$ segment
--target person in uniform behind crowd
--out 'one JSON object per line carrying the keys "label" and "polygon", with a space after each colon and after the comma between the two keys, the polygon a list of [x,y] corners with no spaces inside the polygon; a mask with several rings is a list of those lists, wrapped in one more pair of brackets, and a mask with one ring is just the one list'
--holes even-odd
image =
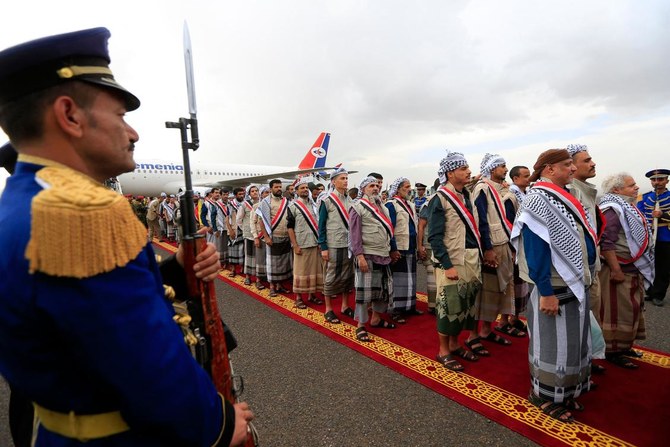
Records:
{"label": "person in uniform behind crowd", "polygon": [[282,188],[281,181],[277,179],[269,181],[270,195],[260,202],[257,212],[264,227],[263,237],[266,244],[266,268],[267,276],[270,287],[270,297],[275,297],[280,293],[289,293],[282,285],[283,281],[291,279],[292,271],[292,257],[291,242],[288,236],[287,215],[289,200],[282,195]]}
{"label": "person in uniform behind crowd", "polygon": [[323,292],[323,263],[317,241],[318,237],[318,219],[314,203],[311,199],[311,195],[308,187],[307,180],[303,178],[296,183],[296,192],[298,197],[289,206],[287,217],[288,234],[293,248],[293,291],[295,295],[295,304],[297,308],[302,309],[307,308],[301,295],[307,295],[307,300],[317,305],[324,304],[315,294]]}
{"label": "person in uniform behind crowd", "polygon": [[[400,258],[393,235],[393,229],[387,210],[382,204],[379,198],[379,185],[375,177],[366,177],[359,186],[359,196],[349,209],[349,249],[354,257],[356,302],[354,318],[357,322],[356,336],[359,341],[366,342],[371,341],[365,325],[370,319],[370,326],[375,328],[394,329],[396,325],[383,319],[380,314],[386,313],[393,294],[393,278],[389,265]],[[368,314],[368,306],[372,307],[372,318]]]}
{"label": "person in uniform behind crowd", "polygon": [[[175,313],[164,295],[164,279],[182,291],[185,285],[182,250],[161,269],[167,275],[162,278],[144,227],[135,219],[125,198],[102,186],[104,180],[135,169],[133,153],[139,135],[124,119],[126,112],[139,108],[139,100],[116,82],[110,69],[107,43],[111,33],[105,28],[95,28],[33,40],[0,52],[0,124],[19,154],[19,162],[0,199],[0,250],[0,341],[0,373],[14,390],[36,404],[35,445],[88,446],[239,445],[247,438],[247,423],[253,416],[247,405],[224,401],[204,369],[195,361],[172,317]],[[214,247],[210,245],[197,257],[196,276],[208,280],[215,279],[219,266]],[[87,231],[94,225],[104,226],[99,232]]]}
{"label": "person in uniform behind crowd", "polygon": [[427,187],[425,184],[417,182],[415,185],[416,191],[416,196],[413,200],[416,210],[419,211],[423,205],[427,202],[428,198],[426,195],[426,191]]}
{"label": "person in uniform behind crowd", "polygon": [[[438,294],[436,307],[439,348],[436,360],[449,370],[458,372],[464,369],[463,365],[454,358],[456,356],[468,361],[476,361],[480,358],[475,354],[488,355],[479,337],[472,336],[476,327],[475,314],[476,298],[481,289],[481,266],[482,250],[480,236],[477,227],[476,211],[466,187],[470,180],[471,172],[463,154],[456,152],[448,152],[446,157],[441,160],[438,174],[441,185],[429,202],[426,214],[429,228],[428,240],[432,248]],[[458,340],[459,334],[464,330],[470,331],[470,339],[465,343],[474,353],[467,350],[461,346]]]}
{"label": "person in uniform behind crowd", "polygon": [[581,411],[585,407],[575,399],[590,389],[591,363],[591,339],[588,290],[595,270],[596,235],[583,207],[566,188],[576,169],[567,149],[550,149],[539,155],[530,179],[537,182],[529,190],[523,201],[512,231],[512,242],[515,247],[521,278],[534,285],[528,304],[528,329],[530,338],[528,358],[531,380],[529,401],[550,417],[562,422],[574,421],[573,411]]}
{"label": "person in uniform behind crowd", "polygon": [[655,278],[653,284],[647,291],[645,299],[657,306],[663,306],[670,282],[670,192],[667,187],[670,169],[654,169],[645,174],[650,180],[653,190],[643,195],[637,206],[646,217],[649,224],[654,231],[653,237],[655,241]]}
{"label": "person in uniform behind crowd", "polygon": [[620,173],[607,177],[602,184],[603,195],[600,200],[599,205],[604,214],[606,224],[601,242],[601,253],[605,262],[600,272],[603,297],[601,315],[603,336],[606,344],[606,360],[618,366],[629,369],[635,369],[639,366],[626,357],[633,353],[632,346],[634,341],[646,339],[644,314],[643,310],[645,289],[654,283],[654,270],[653,247],[651,240],[651,229],[644,216],[635,206],[639,188],[630,174]]}

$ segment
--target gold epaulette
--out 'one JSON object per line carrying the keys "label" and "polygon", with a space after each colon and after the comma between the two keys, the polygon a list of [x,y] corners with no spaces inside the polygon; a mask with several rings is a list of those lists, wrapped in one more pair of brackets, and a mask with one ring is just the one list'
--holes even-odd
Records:
{"label": "gold epaulette", "polygon": [[138,255],[146,244],[147,237],[146,230],[136,216],[125,198],[81,173],[63,166],[47,166],[36,173],[36,180],[46,187],[34,197],[31,205],[32,215],[31,238],[25,252],[31,274],[38,271],[51,275],[79,278],[86,278],[124,266]]}

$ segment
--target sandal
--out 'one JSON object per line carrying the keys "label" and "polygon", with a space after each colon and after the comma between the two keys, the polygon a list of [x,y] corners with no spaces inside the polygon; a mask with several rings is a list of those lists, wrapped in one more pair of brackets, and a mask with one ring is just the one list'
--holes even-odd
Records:
{"label": "sandal", "polygon": [[334,324],[340,324],[340,320],[337,317],[333,310],[327,311],[324,315],[326,322]]}
{"label": "sandal", "polygon": [[356,339],[363,342],[371,342],[369,335],[366,330],[365,327],[360,327],[356,329]]}
{"label": "sandal", "polygon": [[244,283],[245,286],[247,286],[251,285],[251,280],[249,278],[245,278]]}
{"label": "sandal", "polygon": [[503,345],[507,346],[512,344],[511,341],[499,336],[493,332],[490,332],[487,336],[483,337],[484,339],[485,340],[497,343]]}
{"label": "sandal", "polygon": [[448,354],[444,356],[441,356],[438,354],[435,359],[447,369],[454,372],[459,372],[464,370],[464,367],[457,360],[453,359],[452,354]]}
{"label": "sandal", "polygon": [[527,325],[521,320],[517,318],[512,325],[512,326],[520,331],[528,333],[527,332]]}
{"label": "sandal", "polygon": [[354,318],[354,310],[348,307],[340,312],[342,313],[342,314],[350,318]]}
{"label": "sandal", "polygon": [[406,323],[406,319],[400,314],[398,313],[394,313],[391,315],[391,319],[395,322],[399,324],[404,324]]}
{"label": "sandal", "polygon": [[277,286],[276,289],[277,292],[280,293],[289,293],[291,292],[282,286]]}
{"label": "sandal", "polygon": [[324,304],[324,301],[319,299],[319,298],[312,296],[308,298],[308,301],[316,305],[319,305]]}
{"label": "sandal", "polygon": [[259,281],[260,282],[256,282],[255,286],[258,290],[262,290],[265,289],[265,286]]}
{"label": "sandal", "polygon": [[496,326],[495,329],[496,330],[507,335],[515,337],[525,337],[526,333],[520,330],[508,323],[504,324],[506,325],[500,326]]}
{"label": "sandal", "polygon": [[569,398],[563,404],[565,408],[571,411],[584,411],[585,408],[584,405],[578,402],[573,398]]}
{"label": "sandal", "polygon": [[528,398],[529,402],[541,410],[545,414],[554,419],[566,423],[570,423],[574,421],[574,419],[567,408],[560,404],[545,400],[535,395],[531,392]]}
{"label": "sandal", "polygon": [[607,354],[605,359],[617,366],[627,369],[638,369],[639,365],[635,364],[628,358],[622,355],[613,355],[607,356]]}
{"label": "sandal", "polygon": [[490,356],[490,353],[484,346],[481,342],[481,338],[477,337],[473,339],[465,342],[465,345],[472,350],[474,354],[486,357]]}
{"label": "sandal", "polygon": [[303,300],[299,298],[295,300],[295,306],[299,309],[305,309],[307,308],[306,304],[302,301]]}
{"label": "sandal", "polygon": [[275,289],[271,289],[269,293],[269,296],[272,297],[277,297],[278,295]]}
{"label": "sandal", "polygon": [[370,326],[374,328],[391,329],[395,329],[396,325],[387,321],[383,319],[380,319],[376,324],[370,323]]}
{"label": "sandal", "polygon": [[231,278],[236,276],[236,272],[233,270],[232,272],[228,274],[228,277],[232,277]]}
{"label": "sandal", "polygon": [[622,355],[629,357],[636,358],[642,358],[644,354],[631,348],[623,352]]}
{"label": "sandal", "polygon": [[460,346],[459,348],[451,352],[452,355],[455,355],[467,361],[475,362],[479,360],[479,359],[476,355]]}

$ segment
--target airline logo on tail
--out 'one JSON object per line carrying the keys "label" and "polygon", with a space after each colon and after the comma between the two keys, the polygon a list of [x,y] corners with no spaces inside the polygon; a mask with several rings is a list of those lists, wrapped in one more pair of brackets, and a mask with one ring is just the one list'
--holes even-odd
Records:
{"label": "airline logo on tail", "polygon": [[325,167],[326,160],[330,138],[330,133],[322,132],[316,140],[309,152],[308,152],[300,163],[297,169],[309,169]]}

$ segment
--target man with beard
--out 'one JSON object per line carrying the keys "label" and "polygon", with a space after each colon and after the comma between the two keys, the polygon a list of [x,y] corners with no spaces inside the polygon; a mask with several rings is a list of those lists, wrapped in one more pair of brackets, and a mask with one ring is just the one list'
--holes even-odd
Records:
{"label": "man with beard", "polygon": [[257,212],[261,202],[270,195],[270,191],[269,187],[264,185],[259,188],[259,201],[253,205],[252,209],[251,224],[251,230],[254,241],[256,270],[255,268],[256,283],[255,285],[258,290],[266,289],[262,282],[267,280],[266,257],[266,250],[267,248],[263,236],[264,232],[264,228],[262,220]]}
{"label": "man with beard", "polygon": [[245,276],[244,285],[251,285],[251,276],[255,275],[256,271],[255,246],[251,226],[252,221],[251,218],[254,211],[253,207],[259,200],[259,190],[257,186],[253,185],[249,185],[246,189],[243,205],[239,209],[236,216],[237,226],[242,229],[244,241],[244,258],[243,275]]}
{"label": "man with beard", "polygon": [[507,172],[506,162],[500,155],[486,153],[480,165],[481,177],[474,188],[472,196],[478,211],[478,226],[484,251],[482,274],[482,289],[477,307],[477,319],[482,322],[479,335],[482,339],[505,345],[511,345],[510,341],[494,333],[493,327],[498,315],[502,315],[502,324],[495,329],[510,336],[525,337],[526,333],[512,326],[508,321],[509,315],[514,315],[513,257],[509,242],[512,225],[507,219],[502,199],[508,191],[503,185]]}
{"label": "man with beard", "polygon": [[645,289],[654,283],[654,270],[653,247],[651,240],[651,229],[644,216],[634,205],[639,189],[634,179],[627,172],[610,176],[603,181],[602,188],[604,194],[599,203],[604,214],[606,223],[601,243],[601,253],[605,262],[600,273],[603,299],[601,312],[603,336],[606,344],[606,359],[613,364],[628,369],[635,369],[639,366],[626,357],[632,350],[633,341],[646,339],[643,305]]}
{"label": "man with beard", "polygon": [[[428,225],[429,218],[428,213],[428,207],[429,201],[426,201],[421,208],[417,210],[419,217],[417,232],[417,258],[425,268],[426,276],[426,288],[428,313],[432,315],[436,315],[436,302],[437,290],[435,276],[435,268],[432,255],[432,249],[427,237],[430,232]],[[433,191],[437,191],[440,186],[439,178],[434,181]]]}
{"label": "man with beard", "polygon": [[465,343],[477,354],[488,355],[476,333],[475,308],[476,298],[481,288],[480,263],[482,255],[481,241],[477,225],[477,210],[473,205],[466,185],[470,182],[471,171],[462,153],[448,152],[446,157],[441,160],[438,174],[441,185],[429,201],[426,214],[429,228],[428,237],[432,250],[435,267],[435,276],[437,291],[436,308],[439,349],[436,360],[451,371],[461,371],[465,368],[453,357],[457,356],[469,361],[478,361],[478,356],[462,347],[457,339],[463,330],[470,330],[470,339]]}
{"label": "man with beard", "polygon": [[643,195],[637,206],[646,217],[649,224],[654,230],[655,246],[655,268],[656,274],[653,285],[647,291],[647,299],[657,306],[663,306],[670,282],[670,192],[667,187],[670,170],[666,169],[656,169],[645,173],[646,177],[650,179],[653,190]]}
{"label": "man with beard", "polygon": [[220,260],[223,269],[227,266],[228,256],[228,241],[227,222],[230,215],[230,211],[228,207],[228,190],[213,188],[212,190],[210,206],[210,220],[213,226],[213,240],[219,252]]}
{"label": "man with beard", "polygon": [[[503,202],[508,221],[513,224],[516,218],[516,215],[530,184],[530,172],[528,168],[524,166],[514,166],[510,171],[510,177],[513,184],[509,187],[509,191],[503,198]],[[514,287],[514,307],[515,313],[513,317],[510,315],[507,322],[520,331],[527,332],[527,326],[519,319],[519,315],[526,310],[527,302],[529,294],[529,289],[528,284],[519,277],[518,265],[515,262],[513,275]]]}
{"label": "man with beard", "polygon": [[269,183],[271,194],[261,201],[256,212],[259,216],[264,227],[263,238],[266,244],[266,264],[267,276],[270,287],[270,297],[276,297],[278,293],[288,293],[281,283],[291,278],[292,270],[292,261],[291,242],[288,235],[287,216],[289,201],[282,195],[282,185],[280,179],[273,179]]}
{"label": "man with beard", "polygon": [[392,319],[396,322],[402,324],[406,323],[405,315],[420,315],[424,313],[416,309],[416,273],[417,269],[416,250],[417,224],[416,211],[413,203],[408,200],[411,187],[409,179],[401,177],[394,181],[389,190],[392,199],[385,204],[394,229],[394,235],[400,256],[398,262],[391,263],[391,269],[393,276],[393,294],[390,306]]}
{"label": "man with beard", "polygon": [[376,328],[394,329],[395,325],[381,318],[381,314],[386,312],[393,295],[393,278],[389,265],[400,258],[393,235],[393,227],[386,208],[382,204],[379,197],[379,185],[375,177],[366,177],[359,186],[359,198],[349,207],[349,248],[355,260],[355,286],[356,294],[355,319],[357,323],[356,336],[359,341],[366,342],[371,341],[365,326],[369,319],[368,306],[373,310],[370,320],[370,326]]}
{"label": "man with beard", "polygon": [[229,202],[229,217],[226,222],[229,240],[228,247],[228,262],[230,265],[231,271],[228,276],[235,277],[238,271],[242,269],[244,261],[244,251],[243,234],[242,230],[237,223],[237,213],[244,204],[245,189],[241,187],[237,187],[233,189],[233,198]]}
{"label": "man with beard", "polygon": [[528,329],[530,337],[528,358],[531,380],[530,402],[549,416],[561,422],[573,422],[573,410],[582,410],[584,406],[574,401],[580,394],[590,389],[591,343],[588,288],[591,284],[595,266],[596,248],[596,235],[581,204],[565,187],[571,182],[575,167],[567,149],[551,149],[542,153],[536,162],[530,181],[540,180],[527,191],[512,231],[512,242],[516,250],[521,278],[534,284],[528,304]]}
{"label": "man with beard", "polygon": [[354,311],[349,307],[348,294],[354,287],[354,272],[353,261],[349,255],[348,248],[349,226],[349,208],[352,200],[347,196],[348,180],[348,172],[340,166],[331,176],[331,191],[323,197],[318,205],[319,209],[319,236],[318,241],[321,252],[321,256],[325,265],[324,282],[325,320],[336,325],[340,322],[333,310],[332,301],[338,295],[342,296],[341,313],[351,318],[354,316]]}
{"label": "man with beard", "polygon": [[306,293],[308,301],[317,304],[324,304],[315,294],[323,291],[323,266],[321,254],[317,243],[318,233],[318,224],[315,203],[311,200],[311,196],[306,179],[301,179],[295,184],[298,197],[291,204],[287,212],[287,220],[288,233],[293,249],[293,291],[296,297],[295,302],[296,307],[303,310],[306,306],[301,295]]}

